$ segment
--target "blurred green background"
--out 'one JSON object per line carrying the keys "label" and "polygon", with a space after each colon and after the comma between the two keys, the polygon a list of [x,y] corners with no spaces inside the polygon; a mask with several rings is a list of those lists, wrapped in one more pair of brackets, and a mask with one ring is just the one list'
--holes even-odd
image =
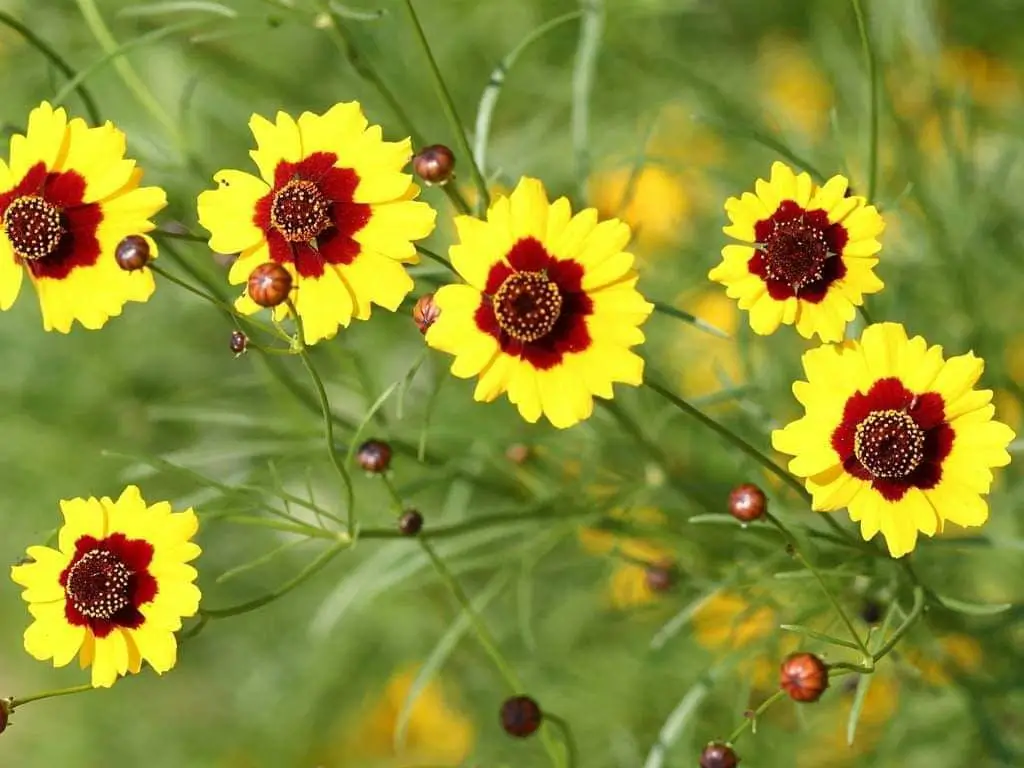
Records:
{"label": "blurred green background", "polygon": [[[687,524],[694,514],[723,511],[728,490],[742,480],[764,483],[777,513],[793,525],[816,524],[799,501],[648,392],[619,390],[615,402],[669,458],[657,467],[606,410],[568,433],[523,423],[508,402],[473,404],[471,383],[451,379],[439,354],[420,368],[401,404],[392,396],[368,431],[401,442],[394,479],[432,525],[543,506],[551,515],[437,543],[533,696],[572,724],[585,768],[693,766],[705,741],[726,735],[775,685],[774,664],[793,643],[778,623],[827,620],[827,607],[811,581],[777,576],[793,569],[776,538],[732,527]],[[705,279],[723,244],[722,201],[751,187],[787,149],[827,174],[846,173],[859,194],[867,185],[868,79],[849,3],[673,0],[608,0],[591,103],[588,179],[575,179],[570,121],[579,20],[569,18],[525,51],[509,75],[494,115],[488,158],[495,189],[510,188],[522,173],[543,177],[552,196],[585,187],[589,203],[634,224],[642,290],[735,334],[725,341],[661,315],[648,321],[648,367],[763,448],[770,429],[798,415],[789,389],[807,345],[788,327],[768,339],[753,338],[733,304]],[[513,741],[500,731],[496,711],[508,692],[418,548],[400,540],[362,543],[298,591],[258,612],[212,624],[183,646],[177,669],[162,679],[148,672],[103,691],[25,706],[0,740],[0,766],[294,767],[546,766],[539,740]],[[150,304],[130,306],[101,333],[46,334],[30,291],[0,321],[0,561],[13,562],[57,525],[59,498],[112,494],[137,481],[148,499],[195,505],[203,515],[201,579],[206,606],[231,605],[273,589],[311,560],[320,544],[306,543],[220,584],[217,577],[283,544],[275,533],[214,522],[216,513],[274,501],[275,470],[287,490],[338,511],[341,494],[324,455],[319,418],[282,386],[280,376],[311,392],[297,359],[282,358],[275,377],[256,354],[234,359],[226,347],[231,326],[216,310],[164,281]],[[1013,0],[875,2],[866,3],[883,82],[878,204],[887,220],[880,273],[887,290],[868,300],[874,318],[900,321],[954,355],[972,349],[985,358],[1000,417],[1020,431],[1024,352],[1020,323],[1024,16]],[[407,135],[374,88],[358,76],[329,23],[339,24],[362,61],[390,85],[426,140],[455,146],[401,2],[330,6],[307,0],[154,3],[95,0],[143,90],[129,88],[84,20],[93,0],[3,1],[0,6],[82,70],[103,115],[128,132],[130,152],[171,199],[161,219],[197,230],[194,201],[220,167],[250,168],[249,114],[323,109],[356,98],[391,139]],[[853,748],[844,739],[853,693],[839,684],[814,706],[780,705],[737,745],[745,766],[1024,766],[1022,612],[1017,606],[990,618],[934,610],[873,680]],[[417,7],[463,119],[472,125],[482,90],[497,62],[544,22],[578,8],[568,0],[419,0]],[[923,542],[914,558],[925,583],[953,597],[989,604],[1024,600],[1019,471],[1002,471],[983,534]],[[418,358],[423,341],[407,315],[378,312],[314,351],[337,413],[353,424]],[[61,89],[64,79],[14,31],[0,28],[0,120],[8,134],[22,129],[29,110]],[[82,682],[84,673],[35,663],[20,648],[28,617],[14,584],[0,591],[0,695],[20,695]],[[825,550],[818,555],[850,609],[891,597],[893,565]],[[201,244],[178,243],[160,259],[168,269],[225,284],[224,269]],[[363,525],[391,525],[380,482],[358,478]],[[670,590],[652,592],[643,563],[673,562],[679,574]],[[451,209],[436,188],[424,194],[441,212],[431,248],[446,249]],[[223,493],[173,464],[227,484],[261,486],[267,493]],[[447,276],[429,262],[417,269],[419,295]],[[530,446],[523,464],[505,456],[515,443]],[[417,462],[415,447],[425,435],[428,462]]]}

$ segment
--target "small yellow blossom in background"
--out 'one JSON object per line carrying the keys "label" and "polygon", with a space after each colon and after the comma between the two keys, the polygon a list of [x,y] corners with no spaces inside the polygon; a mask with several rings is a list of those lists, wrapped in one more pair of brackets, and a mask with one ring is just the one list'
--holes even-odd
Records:
{"label": "small yellow blossom in background", "polygon": [[731,338],[724,338],[696,329],[687,329],[678,333],[673,356],[681,366],[680,385],[683,395],[692,398],[700,398],[715,394],[731,386],[738,386],[746,383],[736,337],[739,327],[740,313],[735,302],[718,290],[703,290],[698,295],[676,301],[678,307],[729,335]]}
{"label": "small yellow blossom in background", "polygon": [[965,47],[950,47],[943,50],[939,65],[939,82],[950,95],[956,96],[959,91],[964,91],[977,105],[992,109],[1000,109],[1021,103],[1021,78],[1013,66],[977,49]]}
{"label": "small yellow blossom in background", "polygon": [[904,659],[917,670],[922,680],[934,686],[942,686],[950,684],[955,677],[969,675],[978,671],[981,667],[984,656],[981,644],[975,638],[962,634],[950,634],[941,638],[935,643],[926,647],[910,647],[903,653]]}
{"label": "small yellow blossom in background", "polygon": [[771,127],[797,131],[810,139],[820,139],[828,132],[829,114],[835,100],[828,79],[820,64],[814,61],[805,48],[794,41],[776,36],[769,36],[762,41],[755,66],[759,75],[760,97],[766,120]]}
{"label": "small yellow blossom in background", "polygon": [[778,629],[780,619],[775,609],[769,605],[759,604],[736,592],[721,591],[715,593],[698,609],[693,618],[694,635],[699,645],[720,656],[753,646],[769,646],[771,650],[760,648],[755,656],[745,658],[737,667],[738,674],[748,678],[756,688],[777,687],[779,663],[786,653],[796,649],[797,636],[789,633],[780,633]]}
{"label": "small yellow blossom in background", "polygon": [[343,735],[337,745],[330,748],[323,768],[404,768],[411,765],[458,766],[471,754],[475,743],[475,729],[469,718],[452,704],[440,682],[433,678],[422,688],[408,713],[404,740],[396,747],[396,734],[402,713],[419,668],[412,666],[396,671],[379,695],[369,699],[354,722],[343,728]]}

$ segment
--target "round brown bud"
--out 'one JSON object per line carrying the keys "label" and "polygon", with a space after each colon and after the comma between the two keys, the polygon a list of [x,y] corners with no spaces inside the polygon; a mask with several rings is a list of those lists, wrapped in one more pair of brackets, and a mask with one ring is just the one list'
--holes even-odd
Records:
{"label": "round brown bud", "polygon": [[413,309],[412,314],[414,320],[421,333],[425,334],[427,331],[439,317],[441,311],[434,301],[434,294],[428,293],[418,299]]}
{"label": "round brown bud", "polygon": [[0,699],[0,734],[2,734],[6,729],[9,723],[9,718],[11,706],[10,700],[6,699]]}
{"label": "round brown bud", "polygon": [[741,522],[748,523],[758,519],[763,515],[767,507],[767,500],[762,490],[754,484],[745,483],[738,486],[731,491],[728,502],[729,511],[732,516]]}
{"label": "round brown bud", "polygon": [[828,670],[824,662],[819,657],[805,652],[793,653],[785,659],[780,668],[780,686],[794,701],[803,702],[816,702],[828,687],[829,683]]}
{"label": "round brown bud", "polygon": [[706,746],[701,754],[700,761],[700,768],[736,768],[740,761],[734,750],[727,744],[719,742],[711,742]]}
{"label": "round brown bud", "polygon": [[273,262],[267,262],[255,268],[249,276],[247,284],[247,292],[250,298],[258,305],[266,308],[278,306],[287,300],[292,287],[292,276],[283,265]]}
{"label": "round brown bud", "polygon": [[519,738],[524,738],[528,737],[537,731],[541,724],[543,717],[539,704],[529,696],[522,695],[510,697],[503,703],[500,712],[500,719],[502,727],[509,735]]}
{"label": "round brown bud", "polygon": [[372,439],[362,443],[357,452],[357,460],[362,469],[367,472],[376,474],[385,472],[389,468],[392,456],[392,450],[389,444],[380,440]]}
{"label": "round brown bud", "polygon": [[422,528],[423,524],[423,515],[417,510],[411,509],[404,512],[399,519],[398,524],[399,531],[404,535],[409,536],[414,536],[418,534]]}
{"label": "round brown bud", "polygon": [[417,153],[413,160],[413,168],[415,173],[429,185],[438,184],[442,185],[448,182],[453,174],[456,160],[453,153],[447,146],[436,144],[424,148]]}
{"label": "round brown bud", "polygon": [[530,448],[526,444],[517,443],[511,445],[506,449],[505,456],[510,462],[516,465],[522,465],[530,458],[531,452]]}
{"label": "round brown bud", "polygon": [[675,575],[674,568],[669,564],[653,564],[647,566],[645,575],[648,587],[654,592],[665,592],[669,590],[674,586],[675,580]]}
{"label": "round brown bud", "polygon": [[150,245],[142,235],[130,235],[120,241],[115,250],[115,259],[118,265],[122,270],[130,272],[142,269],[149,263],[151,256]]}
{"label": "round brown bud", "polygon": [[232,352],[237,356],[242,354],[247,350],[248,338],[246,334],[239,330],[235,330],[231,333],[229,345]]}

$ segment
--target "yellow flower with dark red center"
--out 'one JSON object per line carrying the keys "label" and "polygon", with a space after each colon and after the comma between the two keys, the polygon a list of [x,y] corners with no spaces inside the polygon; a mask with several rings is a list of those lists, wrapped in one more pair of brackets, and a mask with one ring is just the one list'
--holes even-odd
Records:
{"label": "yellow flower with dark red center", "polygon": [[474,395],[477,401],[490,402],[505,392],[527,422],[536,422],[543,413],[558,428],[567,428],[592,415],[594,396],[612,399],[614,381],[637,386],[642,382],[643,360],[628,349],[645,340],[639,327],[654,309],[637,290],[633,254],[624,251],[630,236],[629,226],[615,219],[599,223],[596,209],[586,209],[574,216],[565,197],[550,203],[540,181],[524,177],[509,197],[498,196],[487,212],[486,221],[463,215],[455,219],[460,242],[450,248],[451,263],[468,284],[442,286],[434,296],[442,314],[425,335],[428,345],[456,356],[450,371],[460,378],[480,377]]}
{"label": "yellow flower with dark red center", "polygon": [[92,686],[109,688],[121,674],[138,673],[144,660],[160,675],[175,666],[177,647],[174,632],[181,628],[181,619],[197,614],[201,592],[193,583],[197,572],[189,565],[202,551],[191,540],[198,528],[198,520],[192,509],[174,513],[167,501],[148,506],[136,486],[128,486],[117,500],[89,498],[60,501],[64,520],[58,536],[58,549],[32,545],[27,551],[30,562],[11,568],[12,580],[26,588],[22,595],[34,620],[24,634],[25,649],[38,660],[52,659],[55,667],[66,666],[77,654],[82,668],[92,667]]}
{"label": "yellow flower with dark red center", "polygon": [[68,333],[76,320],[87,329],[100,329],[112,317],[120,315],[127,301],[146,302],[156,289],[151,271],[145,268],[129,272],[120,268],[114,257],[118,245],[128,235],[141,235],[154,259],[157,254],[156,244],[145,234],[155,228],[150,219],[167,204],[165,193],[158,187],[140,187],[142,172],[125,154],[126,136],[109,122],[91,129],[80,117],[69,120],[65,110],[44,102],[30,113],[26,133],[12,136],[8,165],[0,161],[0,270],[0,310],[7,310],[16,302],[26,273],[38,293],[45,329]]}
{"label": "yellow flower with dark red center", "polygon": [[[335,336],[339,327],[348,325],[352,318],[368,319],[373,303],[395,312],[414,284],[403,265],[417,263],[418,255],[412,241],[424,238],[433,231],[436,213],[425,203],[414,201],[420,189],[403,170],[412,157],[411,141],[385,142],[380,126],[369,126],[358,102],[337,104],[321,116],[306,111],[296,119],[279,111],[275,124],[256,114],[249,120],[258,148],[250,153],[261,176],[225,169],[214,176],[220,188],[202,193],[198,200],[199,222],[211,233],[210,248],[221,253],[240,253],[228,273],[231,284],[245,284],[253,270],[268,261],[283,265],[293,277],[292,301],[301,319],[307,344]],[[261,309],[246,293],[235,302],[239,311],[250,315]],[[278,320],[290,312],[283,303],[274,310]]]}
{"label": "yellow flower with dark red center", "polygon": [[852,319],[865,294],[879,292],[884,285],[873,272],[881,246],[877,239],[885,225],[877,210],[861,197],[847,195],[848,179],[837,175],[818,188],[807,173],[796,174],[780,161],[772,165],[770,181],[757,180],[755,194],[748,192],[724,204],[731,223],[723,232],[744,243],[724,246],[722,263],[710,271],[709,278],[726,286],[728,296],[737,300],[740,308],[749,311],[751,328],[760,335],[772,334],[781,324],[794,325],[805,339],[817,334],[823,341],[841,341],[846,324]]}
{"label": "yellow flower with dark red center", "polygon": [[967,528],[983,525],[989,514],[983,495],[989,492],[993,479],[991,468],[1007,465],[1011,459],[1006,449],[1015,436],[1009,426],[993,420],[992,391],[974,389],[985,364],[971,353],[944,360],[941,346],[929,346],[921,336],[910,339],[899,323],[869,325],[858,342],[824,346],[804,353],[803,364],[808,380],[794,383],[793,391],[806,412],[804,417],[773,433],[774,448],[792,456],[789,471],[805,479],[814,509],[827,512],[848,508],[851,519],[860,523],[862,536],[867,541],[881,531],[894,558],[914,550],[919,532],[931,537],[942,530],[946,520]]}

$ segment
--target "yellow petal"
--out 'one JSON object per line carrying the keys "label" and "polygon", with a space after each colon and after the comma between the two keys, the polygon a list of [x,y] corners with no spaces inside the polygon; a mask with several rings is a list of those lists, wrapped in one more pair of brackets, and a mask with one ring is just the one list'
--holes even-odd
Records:
{"label": "yellow petal", "polygon": [[848,187],[848,181],[844,176],[839,175],[831,177],[822,187],[817,189],[808,204],[808,208],[812,210],[823,210],[829,213],[843,199]]}
{"label": "yellow petal", "polygon": [[92,670],[91,685],[96,688],[109,688],[115,683],[119,675],[127,672],[128,664],[128,650],[123,636],[120,631],[114,631],[103,638],[96,637]]}
{"label": "yellow petal", "polygon": [[28,118],[26,134],[12,136],[10,154],[10,173],[16,179],[21,179],[32,166],[42,162],[51,171],[57,164],[58,160],[67,148],[67,115],[63,107],[55,109],[47,102],[42,102],[39,106],[32,110]]}
{"label": "yellow petal", "polygon": [[415,263],[419,258],[415,247],[410,241],[423,239],[430,235],[434,228],[437,212],[424,202],[400,201],[373,206],[370,218],[366,225],[352,236],[355,241],[389,258],[405,262]]}
{"label": "yellow petal", "polygon": [[[454,221],[460,242],[450,247],[449,253],[452,264],[460,275],[471,285],[480,290],[484,290],[488,275],[492,267],[503,260],[512,246],[511,234],[507,227],[498,225],[491,221],[485,222],[469,216],[457,216]],[[491,212],[497,217],[507,219],[508,202],[506,198],[500,198],[492,205]]]}
{"label": "yellow petal", "polygon": [[498,354],[490,365],[482,372],[474,392],[474,399],[479,402],[491,402],[506,391],[509,381],[517,363],[517,359],[505,354]]}
{"label": "yellow petal", "polygon": [[543,242],[547,229],[548,209],[549,204],[542,181],[524,176],[510,196],[512,235],[514,240],[531,237]]}
{"label": "yellow petal", "polygon": [[96,498],[61,500],[60,506],[64,519],[64,524],[60,529],[58,537],[60,550],[66,554],[73,554],[75,550],[75,545],[79,538],[86,536],[97,538],[104,538],[107,534],[107,514],[102,504]]}
{"label": "yellow petal", "polygon": [[298,162],[303,156],[301,137],[298,125],[293,118],[283,112],[277,112],[275,124],[255,113],[250,120],[249,125],[257,144],[257,149],[250,151],[250,155],[256,164],[264,181],[273,185],[276,166],[282,161],[293,163]]}
{"label": "yellow petal", "polygon": [[[325,265],[323,275],[317,278],[307,277],[299,279],[295,293],[294,305],[302,320],[304,338],[307,344],[314,344],[319,341],[335,336],[340,326],[347,326],[351,320],[354,306],[352,293],[341,276],[339,268],[331,265]],[[369,301],[368,297],[364,297],[364,301]]]}
{"label": "yellow petal", "polygon": [[13,305],[19,293],[24,276],[24,268],[16,262],[9,242],[6,236],[0,233],[0,311],[6,311]]}
{"label": "yellow petal", "polygon": [[211,233],[210,248],[219,253],[231,253],[242,252],[263,241],[265,235],[253,222],[257,202],[270,192],[270,186],[254,175],[232,170],[222,170],[213,177],[218,186],[217,190],[209,190],[200,194],[197,201],[199,223]]}
{"label": "yellow petal", "polygon": [[401,264],[373,250],[365,249],[349,264],[338,267],[342,278],[350,287],[356,302],[355,316],[359,319],[367,319],[370,314],[370,306],[371,302],[394,312],[398,309],[404,299],[415,286],[412,279]]}
{"label": "yellow petal", "polygon": [[307,111],[301,114],[297,121],[304,155],[308,156],[319,152],[337,154],[338,148],[359,141],[367,126],[367,121],[358,102],[337,103],[321,116]]}
{"label": "yellow petal", "polygon": [[177,644],[173,633],[162,629],[156,628],[150,623],[146,622],[138,629],[132,632],[133,638],[142,658],[146,660],[158,674],[163,674],[175,666],[177,659]]}
{"label": "yellow petal", "polygon": [[785,304],[775,300],[767,293],[763,293],[756,302],[750,308],[750,325],[753,331],[760,335],[768,335],[777,330],[782,320]]}

